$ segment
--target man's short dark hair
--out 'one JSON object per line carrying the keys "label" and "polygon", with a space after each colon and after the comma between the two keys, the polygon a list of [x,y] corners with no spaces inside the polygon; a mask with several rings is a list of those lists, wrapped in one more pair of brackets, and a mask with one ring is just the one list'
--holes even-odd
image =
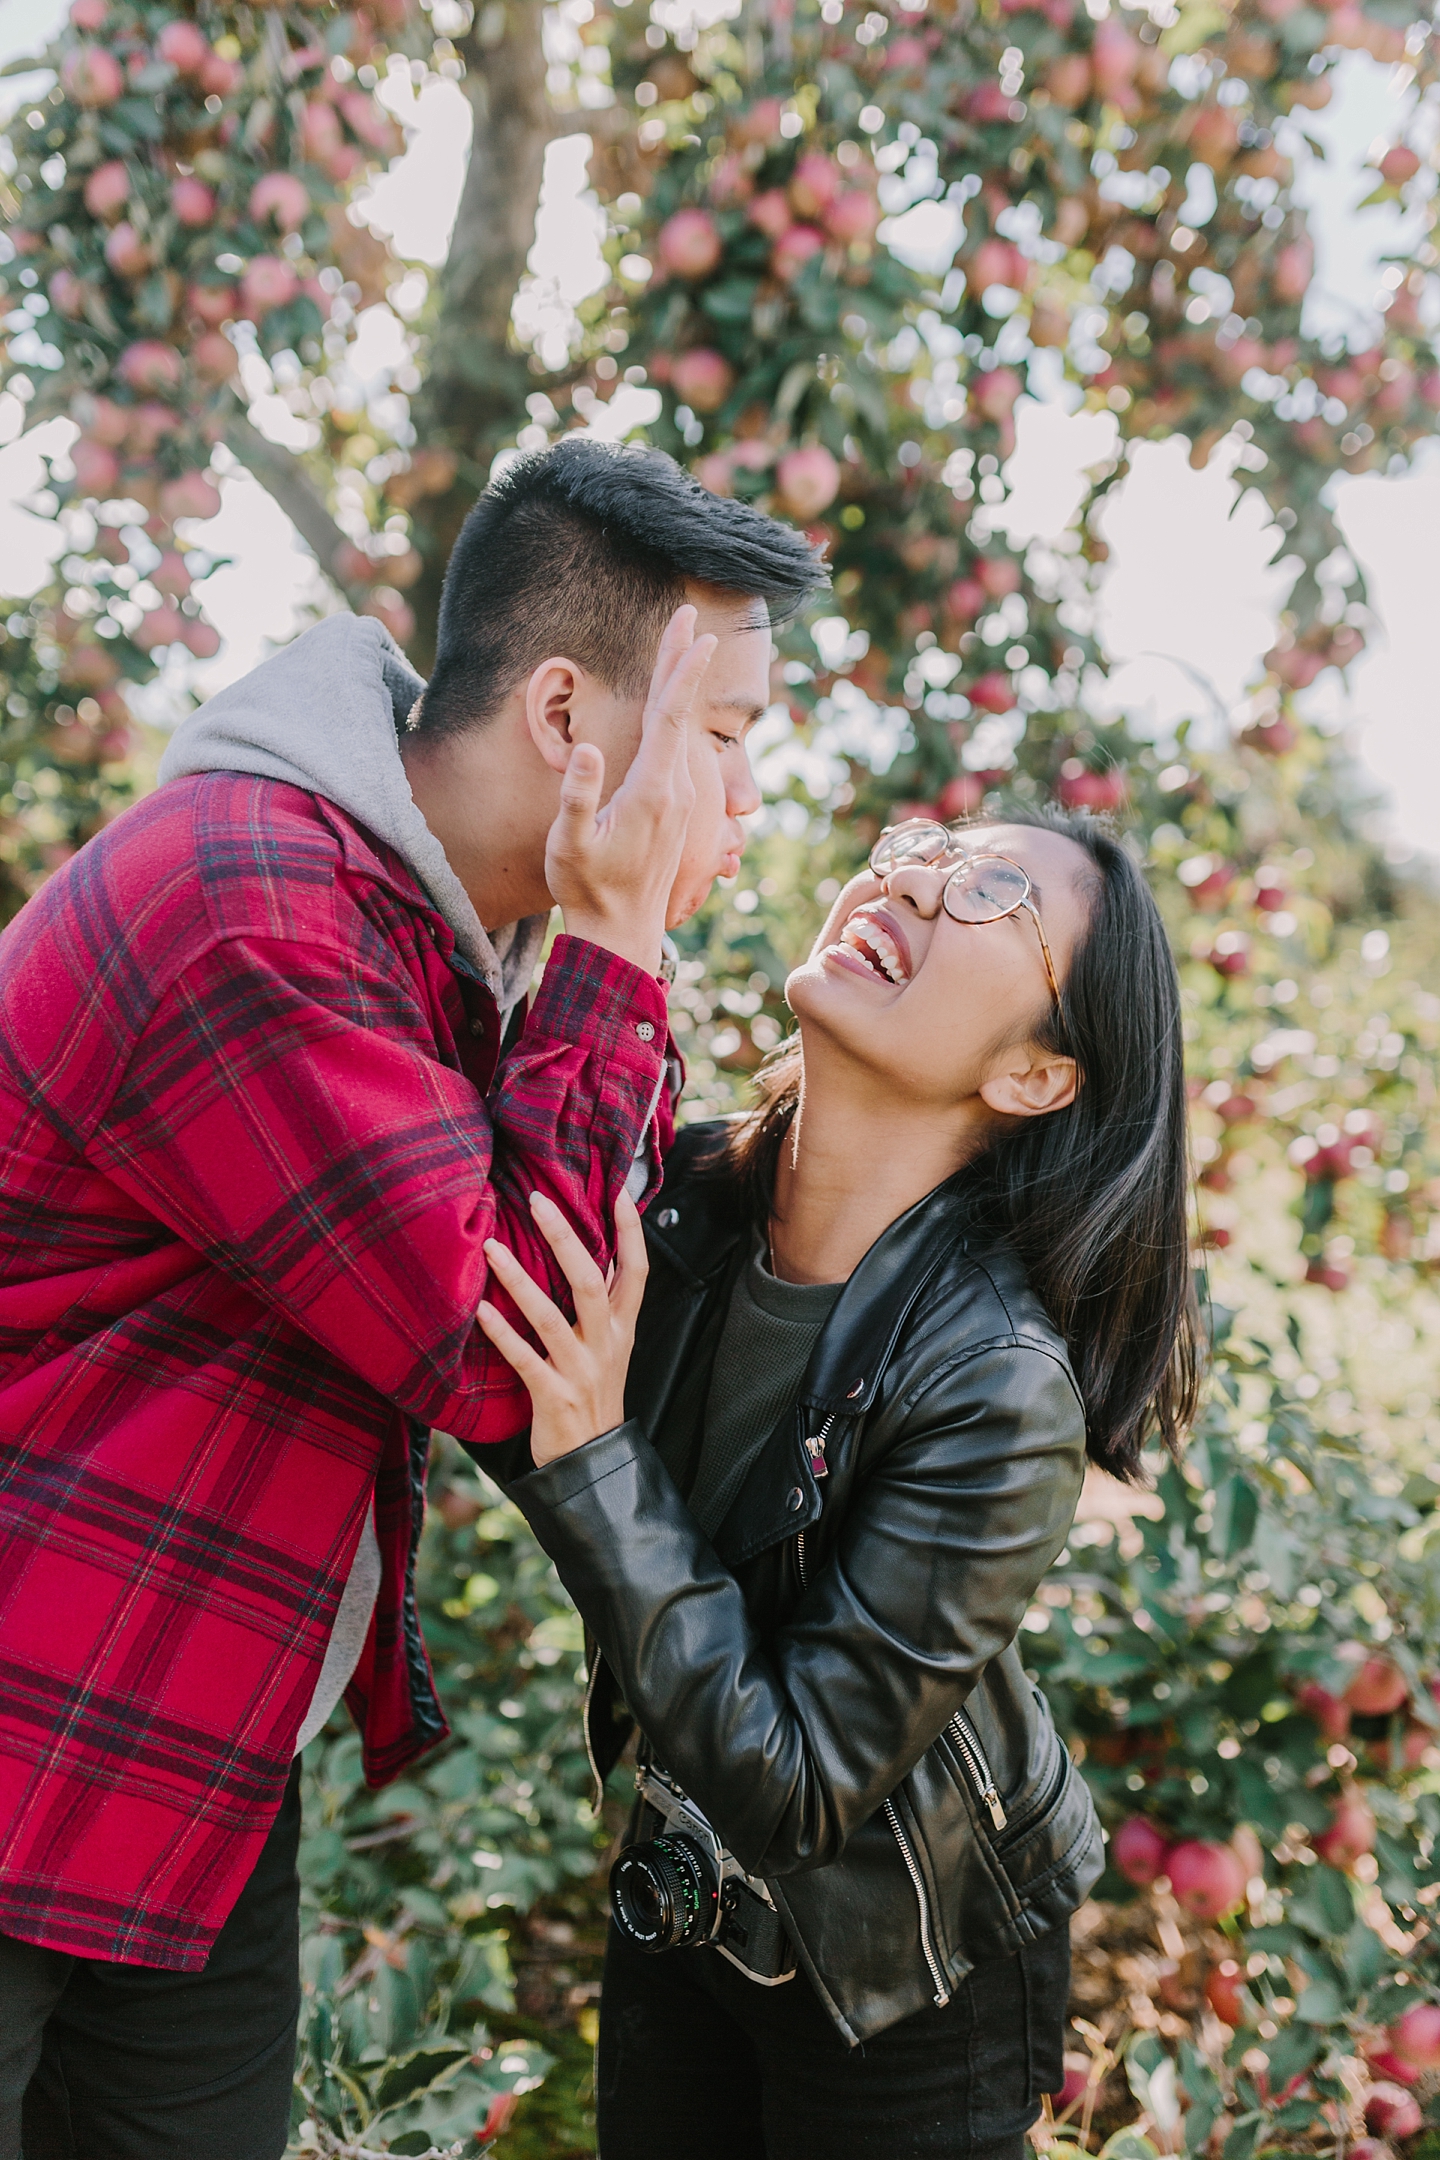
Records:
{"label": "man's short dark hair", "polygon": [[830,581],[820,551],[798,531],[737,501],[712,495],[661,451],[573,437],[513,460],[495,477],[466,519],[448,565],[441,602],[435,666],[416,725],[421,741],[459,732],[491,717],[511,690],[551,654],[571,658],[623,696],[644,695],[664,626],[693,583],[766,604],[772,622],[784,621]]}

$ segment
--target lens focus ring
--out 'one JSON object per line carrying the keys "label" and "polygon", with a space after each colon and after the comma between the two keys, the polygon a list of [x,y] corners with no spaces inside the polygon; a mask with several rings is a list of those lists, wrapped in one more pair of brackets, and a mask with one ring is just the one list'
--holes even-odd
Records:
{"label": "lens focus ring", "polygon": [[679,1834],[626,1848],[615,1864],[610,1877],[611,1912],[621,1933],[639,1949],[655,1952],[704,1941],[713,1929],[719,1902],[719,1879],[710,1858],[692,1838]]}

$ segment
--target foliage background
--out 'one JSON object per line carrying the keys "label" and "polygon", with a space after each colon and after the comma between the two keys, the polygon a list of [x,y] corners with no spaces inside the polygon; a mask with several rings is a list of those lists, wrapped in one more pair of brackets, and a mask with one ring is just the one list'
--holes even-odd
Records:
{"label": "foliage background", "polygon": [[[498,454],[595,418],[622,386],[654,392],[648,432],[714,488],[765,503],[826,539],[836,575],[829,611],[783,634],[758,748],[768,799],[744,873],[687,929],[674,1009],[697,1115],[731,1105],[787,1024],[781,988],[831,889],[898,805],[962,813],[1051,797],[1116,817],[1152,873],[1183,970],[1199,1182],[1195,1245],[1216,1315],[1216,1374],[1202,1431],[1138,1516],[1098,1488],[1026,1622],[1026,1647],[1113,1831],[1131,1814],[1243,1856],[1244,1903],[1218,1927],[1112,1871],[1077,1925],[1076,2047],[1094,2068],[1069,2127],[1242,2160],[1261,2148],[1337,2150],[1369,2128],[1435,2151],[1435,2076],[1415,2082],[1419,2120],[1377,2112],[1376,2088],[1406,2082],[1384,2037],[1400,2006],[1440,1994],[1434,1921],[1440,1805],[1437,1421],[1432,1400],[1440,1207],[1434,1100],[1440,912],[1423,880],[1400,882],[1375,844],[1343,744],[1305,724],[1295,696],[1360,651],[1370,616],[1331,515],[1333,474],[1401,468],[1435,425],[1434,27],[1405,0],[1213,0],[760,4],[708,25],[659,0],[268,6],[77,0],[46,83],[5,137],[7,394],[75,426],[38,506],[64,533],[54,584],[7,614],[0,777],[0,902],[11,911],[154,775],[153,684],[214,647],[202,600],[215,475],[243,463],[292,517],[343,603],[377,612],[424,665],[447,545]],[[296,2152],[589,2151],[585,2059],[595,2020],[599,1855],[619,1816],[585,1809],[576,1624],[516,1515],[441,1441],[423,1562],[427,1629],[456,1736],[401,1785],[366,1795],[339,1722],[307,1762],[306,2017],[295,2113]],[[1176,433],[1197,465],[1219,452],[1262,504],[1291,581],[1273,644],[1234,735],[1153,745],[1109,710],[1095,622],[1105,506],[1135,444]],[[1377,154],[1376,195],[1404,204],[1421,237],[1390,269],[1379,335],[1306,332],[1313,247],[1293,186],[1301,131],[1352,50],[1391,62],[1414,94],[1408,138]],[[433,277],[395,261],[358,212],[357,192],[401,142],[390,108],[435,75],[461,84],[476,132],[449,258]],[[560,338],[514,328],[548,139],[585,127],[613,275]],[[1059,539],[1012,547],[1003,523],[1017,402],[1027,390],[1115,416],[1119,446]],[[388,293],[407,342],[383,394],[360,396],[350,360],[364,308]],[[891,254],[877,225],[925,203],[952,223],[954,262],[932,278]],[[1400,1674],[1396,1709],[1367,1716],[1339,1700],[1368,1655]],[[1340,1807],[1363,1826],[1342,1853],[1326,1835]]]}

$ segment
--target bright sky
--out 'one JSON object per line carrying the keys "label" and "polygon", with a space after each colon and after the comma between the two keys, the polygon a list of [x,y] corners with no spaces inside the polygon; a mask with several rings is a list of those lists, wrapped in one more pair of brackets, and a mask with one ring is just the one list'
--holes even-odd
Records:
{"label": "bright sky", "polygon": [[[1101,597],[1100,633],[1115,666],[1106,701],[1161,735],[1188,713],[1213,728],[1219,708],[1235,713],[1266,647],[1288,582],[1253,494],[1240,507],[1224,456],[1196,475],[1178,441],[1136,449],[1130,476],[1110,499],[1103,526],[1112,553]],[[1427,450],[1404,477],[1342,479],[1334,497],[1347,545],[1365,572],[1378,624],[1347,690],[1332,671],[1309,693],[1318,716],[1351,729],[1366,765],[1389,796],[1392,830],[1399,843],[1440,855],[1440,715],[1430,634],[1440,582],[1440,450]],[[1357,213],[1366,150],[1410,124],[1414,98],[1391,71],[1356,53],[1344,60],[1339,95],[1312,123],[1328,158],[1307,161],[1302,181],[1316,222],[1318,274],[1310,305],[1315,326],[1343,327],[1363,342],[1379,281],[1378,258],[1408,237],[1398,212],[1382,207]],[[211,551],[234,558],[204,588],[207,611],[227,642],[218,660],[193,675],[208,690],[244,671],[294,628],[299,607],[329,603],[314,566],[263,489],[238,470],[224,481],[225,509],[195,535]],[[434,85],[416,97],[397,81],[388,99],[414,130],[406,156],[375,186],[368,213],[408,260],[443,261],[466,152],[466,107],[454,85]],[[523,318],[527,335],[561,337],[569,305],[601,282],[599,213],[585,193],[586,137],[552,144]],[[1109,420],[1027,401],[1021,406],[1008,518],[1015,539],[1063,528],[1081,496],[1083,468],[1106,455],[1114,436]],[[38,451],[68,438],[67,422],[16,440],[22,416],[13,399],[0,399],[0,592],[35,590],[59,536],[21,506],[43,477]],[[0,0],[0,62],[38,47],[61,12],[56,0]],[[367,312],[353,367],[373,387],[400,356],[399,323],[386,307]],[[645,416],[648,393],[640,390],[596,410],[608,434]],[[1420,114],[1413,138],[1427,141],[1437,124],[1434,110]],[[26,89],[15,79],[0,86],[6,107]]]}

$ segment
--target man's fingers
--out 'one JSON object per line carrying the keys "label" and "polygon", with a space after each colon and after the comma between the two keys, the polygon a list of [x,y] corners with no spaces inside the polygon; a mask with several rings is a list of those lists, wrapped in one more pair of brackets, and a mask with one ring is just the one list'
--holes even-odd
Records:
{"label": "man's fingers", "polygon": [[679,662],[693,643],[698,612],[694,605],[686,603],[677,609],[668,623],[660,641],[645,702],[646,716],[663,695],[665,687]]}
{"label": "man's fingers", "polygon": [[482,1300],[477,1309],[477,1323],[486,1337],[527,1386],[533,1397],[537,1386],[543,1386],[551,1368],[488,1300]]}
{"label": "man's fingers", "polygon": [[674,669],[661,698],[646,708],[639,750],[611,804],[641,796],[668,797],[682,785],[687,727],[701,682],[719,643],[712,633],[696,640]]}
{"label": "man's fingers", "polygon": [[560,807],[550,838],[564,854],[581,852],[591,840],[599,807],[604,777],[604,757],[597,745],[581,742],[573,745],[560,785]]}
{"label": "man's fingers", "polygon": [[598,1266],[559,1207],[546,1196],[536,1192],[530,1195],[531,1212],[555,1255],[575,1296],[578,1314],[583,1321],[604,1311],[606,1302],[604,1278]]}
{"label": "man's fingers", "polygon": [[493,1272],[549,1352],[552,1361],[558,1366],[570,1364],[576,1345],[574,1329],[543,1289],[535,1283],[515,1256],[493,1239],[486,1241],[485,1252]]}

